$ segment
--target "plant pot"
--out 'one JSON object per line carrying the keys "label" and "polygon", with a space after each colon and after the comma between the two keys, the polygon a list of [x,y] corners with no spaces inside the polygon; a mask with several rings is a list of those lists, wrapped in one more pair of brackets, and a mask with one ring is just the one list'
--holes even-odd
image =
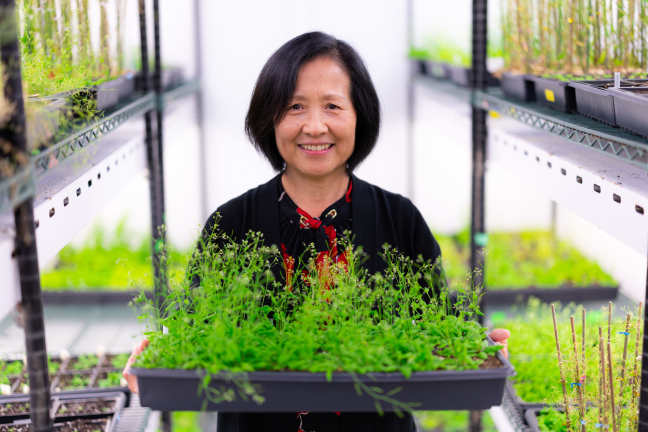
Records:
{"label": "plant pot", "polygon": [[120,89],[124,84],[125,78],[121,76],[117,78],[95,86],[91,93],[96,102],[96,111],[104,111],[113,107],[119,102],[119,93]]}
{"label": "plant pot", "polygon": [[[180,85],[183,81],[183,72],[181,68],[173,67],[174,68],[162,69],[161,72],[161,86],[163,91],[167,91]],[[138,91],[142,89],[144,80],[141,72],[135,76],[136,81],[135,86]],[[153,70],[149,70],[149,91],[154,91],[153,82]]]}
{"label": "plant pot", "polygon": [[[69,107],[65,99],[66,98],[53,96],[44,98],[28,98],[25,103],[26,126],[26,134],[27,148],[30,150],[35,150],[43,148],[52,142],[59,130],[61,117]],[[5,131],[0,131],[0,137],[6,139]]]}
{"label": "plant pot", "polygon": [[426,61],[418,59],[410,58],[409,60],[410,72],[415,75],[425,75],[427,74],[427,70]]}
{"label": "plant pot", "polygon": [[429,76],[436,78],[445,80],[450,79],[450,69],[449,71],[450,66],[444,63],[435,61],[425,61],[425,73]]}
{"label": "plant pot", "polygon": [[[454,83],[463,87],[470,87],[472,74],[472,69],[465,67],[448,65],[447,67],[449,71],[449,79]],[[493,74],[488,73],[488,87],[496,87],[500,85],[500,81],[492,75]]]}
{"label": "plant pot", "polygon": [[567,82],[560,81],[555,79],[546,78],[535,76],[528,76],[535,84],[536,101],[541,105],[560,111],[568,113],[576,112],[577,107],[574,88],[569,86]]}
{"label": "plant pot", "polygon": [[566,303],[573,302],[579,302],[595,300],[613,300],[617,298],[618,294],[618,286],[614,287],[604,287],[598,286],[582,287],[565,286],[556,288],[542,288],[532,287],[520,289],[496,289],[486,290],[483,297],[484,304],[495,304],[510,305],[518,303],[526,303],[530,297],[534,297],[545,303],[557,301]]}
{"label": "plant pot", "polygon": [[[569,86],[574,88],[578,113],[586,117],[594,119],[613,127],[618,127],[616,120],[614,100],[613,96],[607,90],[614,86],[614,80],[610,79],[603,80],[579,81],[573,81],[569,83]],[[630,87],[634,84],[639,84],[648,83],[648,80],[623,80],[621,84],[624,87]]]}
{"label": "plant pot", "polygon": [[121,76],[122,79],[119,84],[117,89],[118,97],[118,101],[121,102],[130,99],[132,95],[135,91],[135,75],[130,72]]}
{"label": "plant pot", "polygon": [[641,136],[648,140],[648,87],[630,88],[608,89],[608,92],[613,96],[616,121],[619,126],[625,130]]}
{"label": "plant pot", "polygon": [[503,93],[510,98],[525,102],[536,102],[535,83],[525,75],[520,75],[507,72],[502,73],[501,86]]}
{"label": "plant pot", "polygon": [[459,66],[447,65],[450,80],[454,83],[461,86],[466,87],[470,87],[471,83],[472,70],[469,68]]}
{"label": "plant pot", "polygon": [[[233,401],[219,403],[207,399],[201,387],[200,371],[182,370],[132,368],[132,373],[137,376],[141,405],[157,410],[170,411],[199,411],[204,409],[222,412],[285,412],[314,411],[327,412],[336,411],[377,412],[374,398],[365,394],[359,396],[356,390],[356,382],[351,374],[340,372],[333,373],[330,383],[324,373],[260,371],[248,373],[247,378],[251,384],[260,386],[259,391],[266,401],[259,405],[248,398],[244,400],[239,395],[237,386],[231,382],[231,374],[219,373],[212,376],[209,388],[214,389],[232,389],[237,396]],[[408,380],[401,373],[374,373],[355,376],[366,385],[380,387],[385,393],[400,387],[400,391],[391,396],[399,401],[418,403],[417,410],[450,410],[487,409],[501,403],[507,377],[515,375],[512,364],[498,352],[497,356],[502,366],[491,369],[456,371],[445,370],[441,371],[414,372]],[[382,409],[392,411],[392,406],[383,402]]]}

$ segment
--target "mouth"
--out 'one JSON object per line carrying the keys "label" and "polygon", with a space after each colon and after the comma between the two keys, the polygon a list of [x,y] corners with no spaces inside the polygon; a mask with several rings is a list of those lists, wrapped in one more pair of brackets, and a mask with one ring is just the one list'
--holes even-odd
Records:
{"label": "mouth", "polygon": [[334,145],[329,143],[330,144],[319,144],[315,145],[303,144],[299,144],[298,146],[303,149],[308,151],[321,152],[325,151],[332,147]]}

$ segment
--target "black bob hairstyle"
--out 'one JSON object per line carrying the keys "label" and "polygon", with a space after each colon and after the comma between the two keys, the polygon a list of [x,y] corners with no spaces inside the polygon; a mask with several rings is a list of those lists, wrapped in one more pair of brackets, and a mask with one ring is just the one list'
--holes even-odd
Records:
{"label": "black bob hairstyle", "polygon": [[274,127],[284,118],[295,90],[298,72],[303,64],[321,57],[328,57],[340,63],[349,75],[351,84],[350,88],[351,98],[357,116],[354,151],[347,162],[348,172],[352,172],[372,151],[378,138],[380,126],[380,103],[372,81],[363,60],[354,48],[345,42],[321,32],[311,32],[297,36],[283,45],[267,61],[258,78],[253,92],[245,122],[245,131],[255,148],[265,156],[276,171],[282,171],[285,163],[277,148]]}

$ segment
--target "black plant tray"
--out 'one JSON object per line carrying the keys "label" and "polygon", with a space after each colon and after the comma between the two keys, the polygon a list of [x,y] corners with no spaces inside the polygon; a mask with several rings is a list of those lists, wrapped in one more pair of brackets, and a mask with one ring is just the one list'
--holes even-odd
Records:
{"label": "black plant tray", "polygon": [[[616,120],[614,98],[612,94],[606,91],[614,85],[614,79],[601,79],[603,80],[580,81],[569,82],[569,86],[574,88],[577,106],[577,111],[582,115],[602,122],[613,127],[618,127]],[[648,80],[622,80],[621,85],[623,87],[635,85],[648,84]]]}
{"label": "black plant tray", "polygon": [[648,140],[648,87],[634,88],[607,89],[614,99],[614,106],[617,124],[625,130],[641,136]]}
{"label": "black plant tray", "polygon": [[[43,303],[50,304],[104,304],[108,303],[113,304],[127,304],[134,298],[139,296],[142,291],[136,290],[116,291],[106,286],[105,290],[82,291],[66,290],[49,291],[45,290],[42,293]],[[154,299],[154,292],[150,291],[145,291],[145,295],[150,299]]]}
{"label": "black plant tray", "polygon": [[577,106],[574,88],[569,86],[567,82],[530,75],[527,77],[535,83],[536,101],[541,105],[560,111],[570,113],[576,112]]}
{"label": "black plant tray", "polygon": [[539,412],[544,408],[540,407],[537,407],[529,409],[524,413],[524,417],[527,424],[529,428],[530,432],[540,432],[540,428],[538,420],[538,416]]}
{"label": "black plant tray", "polygon": [[[472,70],[471,68],[450,65],[446,65],[448,72],[448,78],[454,83],[460,86],[465,87],[470,87],[471,84]],[[489,73],[488,82],[488,87],[497,87],[500,85],[500,81]]]}
{"label": "black plant tray", "polygon": [[516,100],[527,102],[536,102],[535,82],[524,75],[515,74],[507,72],[502,73],[501,86],[503,93],[507,96]]}
{"label": "black plant tray", "polygon": [[447,80],[450,79],[450,69],[449,65],[441,62],[433,61],[424,61],[426,75],[439,79]]}
{"label": "black plant tray", "polygon": [[[92,430],[99,432],[99,431],[106,432],[112,432],[114,429],[116,421],[116,416],[110,415],[102,415],[101,417],[90,419],[83,418],[68,420],[68,419],[60,421],[56,418],[53,425],[53,430],[56,431],[64,430],[67,422],[72,421],[79,420],[85,423],[93,424]],[[5,424],[0,427],[0,431],[12,429],[20,431],[32,431],[30,420],[21,420],[15,423]],[[102,420],[105,420],[105,428],[100,428],[99,426],[102,422]]]}
{"label": "black plant tray", "polygon": [[[236,386],[222,374],[213,375],[209,387],[219,389],[233,389],[236,395],[235,401],[216,403],[206,400],[201,389],[201,380],[196,370],[178,370],[133,368],[132,373],[137,376],[141,405],[155,410],[170,411],[200,411],[204,409],[222,412],[288,412],[311,411],[329,412],[336,411],[376,412],[375,399],[365,394],[358,396],[353,377],[347,373],[333,373],[331,382],[327,381],[326,373],[261,371],[248,373],[247,378],[251,384],[260,386],[259,394],[265,398],[265,402],[259,405],[251,400],[242,400]],[[401,402],[421,404],[416,406],[416,410],[484,410],[501,403],[507,377],[515,375],[513,365],[498,352],[497,356],[504,366],[500,368],[479,370],[414,372],[408,380],[401,373],[378,373],[356,376],[369,386],[377,386],[386,393],[400,387],[400,391],[391,397]],[[382,408],[387,411],[394,409],[387,403],[381,403]]]}
{"label": "black plant tray", "polygon": [[[57,397],[53,405],[52,414],[56,422],[63,421],[68,421],[80,419],[91,419],[102,418],[108,415],[116,415],[125,407],[127,399],[126,395],[122,392],[114,392],[110,393],[100,393],[96,392],[79,394],[68,394]],[[61,406],[67,403],[76,402],[80,403],[87,402],[93,402],[99,400],[103,400],[114,401],[114,407],[112,411],[99,413],[67,414],[59,414],[58,411]]]}
{"label": "black plant tray", "polygon": [[521,289],[496,289],[488,290],[484,293],[483,300],[485,304],[507,304],[526,303],[530,297],[534,297],[543,302],[552,302],[556,301],[565,302],[578,302],[594,300],[612,300],[617,298],[618,294],[618,286],[614,287],[602,287],[598,286],[582,287],[565,286],[556,288],[539,288],[533,287]]}

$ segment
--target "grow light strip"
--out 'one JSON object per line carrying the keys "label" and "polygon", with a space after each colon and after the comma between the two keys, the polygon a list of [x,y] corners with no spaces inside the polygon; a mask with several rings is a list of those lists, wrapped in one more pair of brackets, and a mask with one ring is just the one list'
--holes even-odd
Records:
{"label": "grow light strip", "polygon": [[[625,132],[617,131],[611,127],[596,123],[596,130],[558,118],[567,115],[558,113],[554,116],[545,114],[517,103],[513,103],[498,96],[491,91],[487,92],[475,92],[473,102],[474,106],[499,113],[533,127],[580,144],[584,146],[616,157],[626,162],[630,162],[644,168],[648,167],[648,143],[640,138],[635,138]],[[594,123],[593,120],[583,119],[575,114],[573,120],[584,123],[590,122]]]}

